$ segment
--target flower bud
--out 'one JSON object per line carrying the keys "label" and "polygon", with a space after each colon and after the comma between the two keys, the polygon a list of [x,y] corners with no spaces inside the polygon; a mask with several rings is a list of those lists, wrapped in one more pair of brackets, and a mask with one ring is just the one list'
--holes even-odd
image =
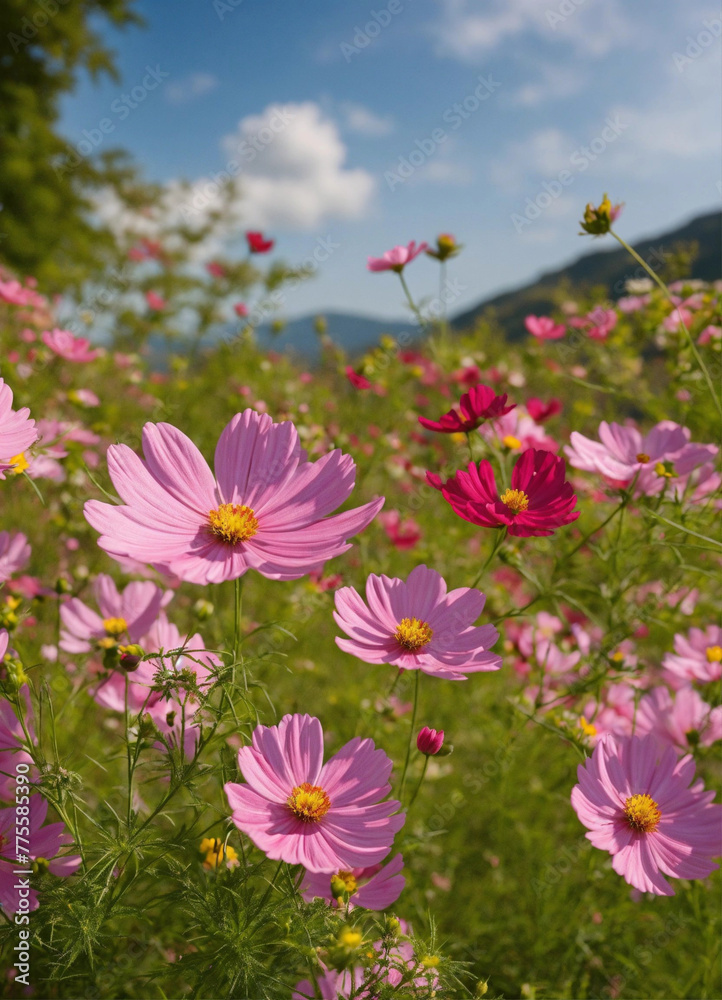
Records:
{"label": "flower bud", "polygon": [[612,205],[606,192],[602,201],[596,208],[590,202],[586,207],[583,220],[580,224],[585,233],[596,236],[605,234],[609,232],[612,224],[620,214],[623,204]]}
{"label": "flower bud", "polygon": [[447,233],[438,235],[436,249],[427,249],[426,254],[442,262],[451,257],[458,255],[463,247],[457,243],[454,236]]}
{"label": "flower bud", "polygon": [[432,756],[438,754],[442,747],[444,742],[444,730],[437,731],[428,727],[424,726],[417,735],[417,747],[420,752],[427,756]]}
{"label": "flower bud", "polygon": [[201,621],[205,621],[211,618],[214,613],[214,605],[209,601],[202,599],[198,599],[193,606],[193,614]]}
{"label": "flower bud", "polygon": [[119,665],[127,672],[132,672],[136,670],[144,654],[143,648],[136,644],[119,645],[117,651],[119,655]]}

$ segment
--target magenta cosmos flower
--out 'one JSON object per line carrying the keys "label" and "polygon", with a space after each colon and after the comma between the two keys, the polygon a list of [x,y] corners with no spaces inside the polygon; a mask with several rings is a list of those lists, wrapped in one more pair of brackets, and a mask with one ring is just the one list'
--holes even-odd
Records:
{"label": "magenta cosmos flower", "polygon": [[71,653],[86,653],[106,639],[126,643],[138,643],[151,627],[172,596],[172,592],[165,592],[150,581],[129,583],[121,594],[112,578],[105,574],[99,574],[94,581],[94,592],[100,615],[77,598],[71,598],[61,604],[60,615],[63,627],[60,636],[60,648]]}
{"label": "magenta cosmos flower", "polygon": [[405,879],[401,873],[403,866],[403,856],[397,853],[385,866],[379,864],[362,868],[325,873],[306,872],[300,887],[300,891],[304,899],[309,903],[315,898],[325,899],[330,905],[339,905],[338,892],[347,892],[349,905],[377,911],[385,909],[398,899],[405,885]]}
{"label": "magenta cosmos flower", "polygon": [[397,246],[386,252],[380,258],[368,257],[368,270],[375,272],[390,270],[400,273],[404,267],[428,248],[428,243],[423,242],[418,245],[413,240],[406,246]]}
{"label": "magenta cosmos flower", "polygon": [[705,629],[691,628],[687,635],[675,634],[674,641],[674,653],[667,653],[662,662],[663,668],[687,682],[697,681],[703,683],[708,683],[722,679],[722,628],[716,625],[709,625]]}
{"label": "magenta cosmos flower", "polygon": [[660,753],[655,736],[641,737],[609,736],[597,744],[591,757],[578,767],[579,784],[572,790],[571,801],[579,819],[591,831],[585,835],[594,846],[613,855],[613,869],[635,888],[660,895],[675,895],[674,891],[663,876],[688,879],[702,879],[719,866],[710,859],[722,852],[722,806],[712,803],[714,791],[705,792],[700,781],[691,784],[695,773],[695,763],[690,754],[680,759],[671,745]]}
{"label": "magenta cosmos flower", "polygon": [[336,516],[326,517],[350,496],[355,480],[355,462],[337,448],[313,463],[307,460],[292,422],[274,423],[270,416],[248,409],[234,416],[222,433],[215,450],[215,479],[199,450],[187,436],[169,424],[146,424],[143,430],[144,462],[126,445],[112,445],[108,450],[109,473],[124,506],[115,506],[97,501],[86,502],[85,517],[102,534],[98,544],[114,557],[128,557],[156,565],[188,582],[206,584],[235,579],[252,567],[269,579],[295,580],[351,548],[347,540],[369,524],[383,505],[383,497]]}
{"label": "magenta cosmos flower", "polygon": [[530,315],[525,318],[524,324],[528,332],[537,338],[542,340],[559,339],[564,336],[566,332],[566,328],[564,324],[557,324],[551,317]]}
{"label": "magenta cosmos flower", "polygon": [[252,746],[239,749],[238,764],[247,784],[227,783],[224,787],[232,812],[233,821],[269,858],[302,865],[312,872],[331,872],[369,866],[382,861],[390,851],[395,833],[404,825],[405,815],[397,812],[400,802],[393,800],[382,801],[390,790],[389,778],[393,761],[369,739],[354,738],[324,765],[323,731],[319,720],[308,715],[285,715],[277,727],[258,726],[253,733]]}
{"label": "magenta cosmos flower", "polygon": [[419,422],[424,428],[442,433],[470,432],[478,427],[486,420],[501,416],[512,410],[516,404],[507,404],[507,394],[497,395],[492,387],[479,384],[462,395],[458,409],[454,407],[436,421],[423,417],[418,418]]}
{"label": "magenta cosmos flower", "polygon": [[57,355],[66,360],[79,363],[86,363],[94,360],[102,354],[100,350],[90,348],[90,343],[88,339],[75,336],[69,331],[56,328],[51,331],[46,331],[41,334],[41,338],[44,344]]}
{"label": "magenta cosmos flower", "polygon": [[501,657],[489,651],[499,637],[496,628],[489,624],[477,627],[473,625],[483,610],[486,596],[478,590],[464,587],[448,592],[443,576],[421,564],[412,571],[407,580],[370,574],[366,584],[366,603],[353,587],[340,588],[335,595],[335,620],[349,638],[336,638],[337,645],[344,651],[368,663],[391,663],[402,669],[419,669],[430,675],[455,680],[465,680],[467,673],[496,670],[501,666]]}
{"label": "magenta cosmos flower", "polygon": [[601,421],[599,428],[599,443],[576,432],[570,434],[571,444],[565,448],[570,464],[575,468],[600,474],[614,487],[627,487],[637,475],[635,494],[657,494],[679,477],[688,477],[693,470],[714,458],[718,450],[715,445],[691,443],[689,430],[671,421],[661,421],[644,437],[636,427]]}
{"label": "magenta cosmos flower", "polygon": [[13,393],[9,386],[0,377],[0,480],[5,478],[4,473],[15,468],[16,461],[29,446],[36,440],[38,436],[34,420],[29,417],[30,410],[26,407],[16,411],[12,409]]}
{"label": "magenta cosmos flower", "polygon": [[512,472],[511,487],[500,494],[495,482],[493,469],[490,462],[470,463],[467,471],[460,470],[443,484],[436,474],[427,473],[428,481],[438,489],[459,516],[475,524],[488,527],[506,527],[510,535],[523,537],[551,535],[556,529],[577,519],[580,513],[573,510],[577,499],[570,484],[565,481],[565,464],[562,458],[545,451],[529,448],[517,461]]}

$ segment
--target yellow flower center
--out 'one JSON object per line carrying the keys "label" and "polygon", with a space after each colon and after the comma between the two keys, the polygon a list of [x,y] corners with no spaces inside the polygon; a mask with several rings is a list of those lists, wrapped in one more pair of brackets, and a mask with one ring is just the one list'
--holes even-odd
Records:
{"label": "yellow flower center", "polygon": [[507,489],[500,497],[501,502],[505,504],[509,509],[515,513],[525,511],[529,505],[529,497],[523,491],[511,489]]}
{"label": "yellow flower center", "polygon": [[410,652],[415,652],[428,644],[431,640],[433,636],[433,631],[429,624],[417,618],[403,618],[397,627],[395,633],[395,637],[400,644],[405,649]]}
{"label": "yellow flower center", "polygon": [[649,454],[639,452],[636,456],[636,461],[642,464],[646,464],[651,460]]}
{"label": "yellow flower center", "polygon": [[706,649],[706,658],[709,663],[718,663],[722,661],[722,646],[718,645],[714,646],[711,646]]}
{"label": "yellow flower center", "polygon": [[206,855],[202,866],[208,870],[218,868],[224,861],[229,862],[237,862],[238,857],[237,853],[233,847],[229,845],[224,845],[223,841],[217,838],[204,838],[201,842],[200,847],[200,851]]}
{"label": "yellow flower center", "polygon": [[255,535],[259,528],[259,523],[252,509],[246,505],[230,504],[222,504],[216,509],[211,510],[208,515],[209,526],[212,533],[226,543],[234,545],[247,540]]}
{"label": "yellow flower center", "polygon": [[658,477],[671,479],[672,478],[676,478],[676,473],[673,465],[670,461],[664,460],[666,461],[656,463],[654,470]]}
{"label": "yellow flower center", "polygon": [[502,444],[506,447],[513,450],[519,449],[521,446],[521,441],[516,437],[512,435],[507,435],[502,438]]}
{"label": "yellow flower center", "polygon": [[305,782],[298,786],[294,787],[287,801],[288,806],[296,817],[303,822],[319,822],[332,806],[328,795],[323,788]]}
{"label": "yellow flower center", "polygon": [[655,831],[661,818],[661,812],[657,803],[647,794],[636,794],[626,799],[624,812],[630,827],[639,832],[649,833]]}
{"label": "yellow flower center", "polygon": [[128,626],[126,620],[121,617],[110,617],[103,620],[103,626],[108,636],[118,637],[127,631]]}
{"label": "yellow flower center", "polygon": [[358,887],[356,877],[349,871],[339,870],[331,879],[333,887],[351,895],[356,892]]}
{"label": "yellow flower center", "polygon": [[363,939],[362,934],[357,931],[349,929],[345,929],[339,936],[339,942],[345,947],[351,949],[358,948]]}
{"label": "yellow flower center", "polygon": [[21,474],[23,472],[29,467],[29,463],[25,457],[24,453],[20,453],[9,460],[13,467],[10,471],[13,475]]}
{"label": "yellow flower center", "polygon": [[597,735],[597,730],[594,725],[586,720],[585,716],[580,716],[578,724],[585,736],[592,737]]}

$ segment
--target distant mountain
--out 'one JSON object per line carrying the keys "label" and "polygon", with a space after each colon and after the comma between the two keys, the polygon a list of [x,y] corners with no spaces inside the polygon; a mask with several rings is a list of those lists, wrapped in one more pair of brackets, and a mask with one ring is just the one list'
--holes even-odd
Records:
{"label": "distant mountain", "polygon": [[[382,335],[389,335],[402,344],[407,342],[403,335],[407,335],[409,343],[420,335],[414,322],[384,321],[369,317],[335,312],[322,312],[327,325],[328,336],[350,356],[361,354],[376,344]],[[317,314],[288,321],[279,333],[273,333],[270,325],[264,324],[257,328],[259,343],[266,348],[282,351],[289,351],[305,357],[314,357],[320,354],[320,340],[315,328]]]}
{"label": "distant mountain", "polygon": [[[629,278],[645,277],[645,272],[624,249],[618,246],[611,238],[607,238],[614,248],[585,254],[569,265],[543,274],[535,281],[485,300],[451,320],[454,328],[461,329],[470,327],[485,314],[490,315],[501,325],[510,341],[525,336],[524,317],[530,314],[545,314],[556,305],[554,294],[564,282],[577,293],[603,285],[612,301],[625,295],[625,283]],[[693,277],[707,281],[722,279],[722,212],[715,212],[698,217],[680,228],[632,244],[635,250],[655,271],[659,271],[675,244],[697,243],[699,251],[692,267]]]}

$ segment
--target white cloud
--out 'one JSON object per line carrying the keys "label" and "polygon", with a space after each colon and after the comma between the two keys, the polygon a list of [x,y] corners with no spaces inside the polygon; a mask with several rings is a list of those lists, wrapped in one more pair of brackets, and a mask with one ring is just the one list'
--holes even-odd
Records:
{"label": "white cloud", "polygon": [[602,56],[616,45],[628,43],[636,35],[616,0],[593,1],[583,0],[566,16],[558,14],[559,3],[549,0],[484,0],[483,5],[472,4],[472,0],[440,0],[441,14],[429,27],[429,33],[436,39],[436,54],[470,62],[499,48],[504,42],[524,33],[544,36],[549,40],[565,40],[584,55]]}
{"label": "white cloud", "polygon": [[242,191],[243,214],[249,225],[271,228],[313,229],[329,218],[355,218],[361,216],[368,207],[375,188],[374,178],[365,169],[345,167],[347,151],[334,121],[324,115],[320,107],[312,102],[288,105],[269,105],[261,114],[248,116],[240,121],[235,132],[223,138],[222,147],[228,156],[241,164],[239,180]]}
{"label": "white cloud", "polygon": [[167,84],[165,88],[165,97],[172,104],[178,105],[187,103],[214,90],[219,84],[218,78],[208,73],[194,73],[184,78]]}
{"label": "white cloud", "polygon": [[345,117],[345,125],[351,131],[374,138],[386,136],[392,134],[395,127],[393,118],[389,116],[381,117],[362,105],[355,104],[347,102],[340,107]]}
{"label": "white cloud", "polygon": [[518,192],[531,177],[549,178],[570,167],[570,157],[576,147],[572,138],[560,129],[553,127],[537,130],[523,141],[510,143],[502,155],[493,160],[490,169],[490,179],[503,190],[513,193]]}
{"label": "white cloud", "polygon": [[582,73],[576,69],[567,68],[554,64],[543,65],[539,66],[539,73],[537,79],[521,85],[510,97],[510,104],[525,107],[536,107],[549,101],[578,95],[586,81]]}

